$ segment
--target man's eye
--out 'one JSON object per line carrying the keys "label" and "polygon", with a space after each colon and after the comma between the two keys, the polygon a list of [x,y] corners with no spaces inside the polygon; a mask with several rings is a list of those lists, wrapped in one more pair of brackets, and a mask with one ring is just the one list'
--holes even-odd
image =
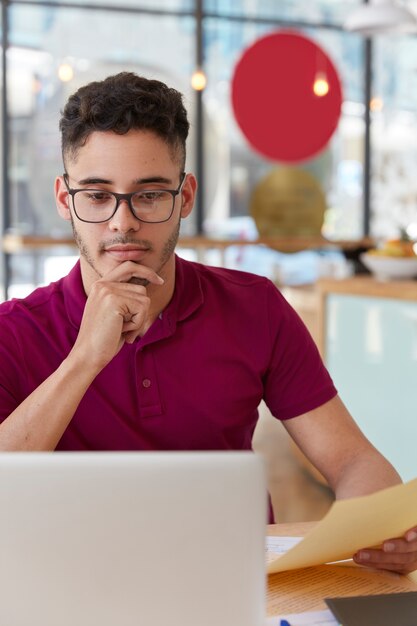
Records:
{"label": "man's eye", "polygon": [[93,202],[103,202],[111,200],[112,196],[109,193],[101,191],[92,190],[88,190],[84,192],[84,197],[89,200]]}
{"label": "man's eye", "polygon": [[165,192],[161,191],[144,191],[136,195],[140,201],[150,202],[154,202],[164,197]]}

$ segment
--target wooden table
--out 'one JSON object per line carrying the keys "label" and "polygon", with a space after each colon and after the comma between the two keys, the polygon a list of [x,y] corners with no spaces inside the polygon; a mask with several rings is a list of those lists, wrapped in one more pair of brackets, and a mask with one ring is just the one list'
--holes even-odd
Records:
{"label": "wooden table", "polygon": [[[348,564],[326,565],[284,572],[268,576],[267,597],[267,612],[268,616],[309,611],[322,610],[328,607],[323,598],[330,597],[364,595],[396,592],[417,591],[417,584],[407,577],[393,573],[362,568],[349,561]],[[276,536],[304,536],[313,528],[316,522],[269,525],[266,534]]]}

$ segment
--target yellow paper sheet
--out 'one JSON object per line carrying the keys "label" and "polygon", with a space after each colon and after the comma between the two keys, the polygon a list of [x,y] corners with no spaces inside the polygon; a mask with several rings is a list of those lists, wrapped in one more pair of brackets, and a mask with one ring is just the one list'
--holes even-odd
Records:
{"label": "yellow paper sheet", "polygon": [[335,502],[327,514],[306,536],[303,540],[285,554],[268,563],[268,573],[272,573],[313,566],[349,558],[359,549],[378,545],[385,540],[403,535],[409,528],[417,525],[417,478],[407,483],[388,488],[370,495]]}

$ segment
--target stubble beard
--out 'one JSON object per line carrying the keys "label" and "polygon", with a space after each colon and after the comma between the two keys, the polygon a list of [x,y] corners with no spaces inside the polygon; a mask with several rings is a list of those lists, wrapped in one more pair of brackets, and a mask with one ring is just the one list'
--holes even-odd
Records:
{"label": "stubble beard", "polygon": [[[159,260],[158,266],[155,271],[159,275],[162,270],[173,254],[177,245],[179,239],[181,218],[179,218],[173,230],[164,244]],[[81,255],[95,273],[102,279],[103,275],[99,270],[91,253],[75,226],[73,217],[71,215],[71,224],[74,239]],[[130,236],[117,235],[117,236],[99,245],[99,255],[108,246],[112,245],[134,243],[139,243],[145,246],[152,252],[153,247],[150,241],[146,240],[138,240]],[[138,277],[133,277],[127,282],[147,287],[149,284],[149,280]]]}

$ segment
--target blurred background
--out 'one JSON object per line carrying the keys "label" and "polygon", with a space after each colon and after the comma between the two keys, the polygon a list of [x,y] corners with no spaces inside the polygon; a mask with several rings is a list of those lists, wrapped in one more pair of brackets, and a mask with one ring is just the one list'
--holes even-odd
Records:
{"label": "blurred background", "polygon": [[[312,174],[319,183],[327,201],[322,234],[331,239],[359,239],[366,235],[383,238],[411,225],[417,231],[416,205],[417,201],[417,40],[415,35],[384,35],[370,39],[345,30],[345,22],[362,0],[197,0],[111,0],[69,1],[2,0],[2,35],[3,231],[59,237],[69,236],[68,226],[58,217],[54,208],[53,180],[62,170],[58,129],[59,112],[70,93],[82,84],[122,70],[130,70],[169,82],[184,93],[192,124],[187,167],[198,174],[202,190],[199,214],[183,223],[183,234],[256,239],[257,231],[250,213],[250,197],[256,185],[273,169],[280,166],[251,149],[234,118],[231,102],[231,84],[234,68],[245,50],[261,37],[281,29],[293,29],[312,38],[330,56],[338,70],[343,90],[342,114],[336,131],[321,154],[299,164],[299,168]],[[35,275],[33,254],[11,261],[3,279],[15,294],[19,284],[27,285],[50,280],[50,265],[38,259]],[[192,88],[191,80],[196,69],[203,69],[207,81],[203,92]],[[275,81],[274,62],[271,58],[270,81]],[[288,84],[278,85],[284,94]]]}

